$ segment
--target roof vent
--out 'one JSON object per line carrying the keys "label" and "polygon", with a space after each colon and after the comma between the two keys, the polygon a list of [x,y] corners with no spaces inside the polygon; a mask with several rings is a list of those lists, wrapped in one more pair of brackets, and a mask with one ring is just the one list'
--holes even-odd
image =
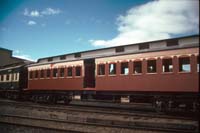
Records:
{"label": "roof vent", "polygon": [[76,58],[80,58],[81,57],[81,53],[75,53],[74,56]]}
{"label": "roof vent", "polygon": [[115,50],[116,54],[118,52],[124,52],[124,46],[118,46],[120,47],[116,47]]}
{"label": "roof vent", "polygon": [[65,57],[67,56],[63,55],[61,57],[60,55],[60,60],[63,60],[67,58]]}
{"label": "roof vent", "polygon": [[145,43],[143,44],[139,44],[139,50],[149,49],[149,44]]}
{"label": "roof vent", "polygon": [[53,58],[51,56],[49,59],[48,57],[48,62],[54,61],[53,60]]}
{"label": "roof vent", "polygon": [[178,40],[176,39],[170,39],[172,40],[167,40],[167,47],[173,46],[177,46],[178,44]]}

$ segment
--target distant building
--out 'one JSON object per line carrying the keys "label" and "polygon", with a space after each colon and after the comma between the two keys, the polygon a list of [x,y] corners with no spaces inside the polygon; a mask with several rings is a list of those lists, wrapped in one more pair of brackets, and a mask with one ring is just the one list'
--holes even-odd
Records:
{"label": "distant building", "polygon": [[32,62],[24,59],[16,58],[18,57],[14,57],[13,58],[12,53],[14,51],[3,48],[0,47],[0,68],[5,67],[3,66],[7,66],[13,64],[18,64],[26,62]]}

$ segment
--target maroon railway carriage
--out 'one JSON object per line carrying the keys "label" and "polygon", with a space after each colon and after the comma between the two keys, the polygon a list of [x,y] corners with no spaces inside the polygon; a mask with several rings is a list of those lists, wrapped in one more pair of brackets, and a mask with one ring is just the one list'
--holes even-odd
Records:
{"label": "maroon railway carriage", "polygon": [[85,98],[90,97],[103,100],[108,99],[116,101],[129,102],[152,102],[158,105],[172,106],[173,103],[179,106],[183,104],[196,107],[198,103],[199,87],[198,80],[199,82],[199,35],[170,39],[134,44],[108,48],[81,52],[39,59],[37,63],[28,66],[29,76],[27,91],[31,93],[33,99],[43,99],[56,101],[60,99],[64,99],[68,101],[73,97]]}

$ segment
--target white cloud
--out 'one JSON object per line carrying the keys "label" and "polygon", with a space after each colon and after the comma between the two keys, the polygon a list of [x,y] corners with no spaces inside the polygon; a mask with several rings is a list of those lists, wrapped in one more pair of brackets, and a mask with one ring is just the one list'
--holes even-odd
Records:
{"label": "white cloud", "polygon": [[171,1],[161,0],[152,1],[142,5],[134,7],[127,11],[126,15],[120,15],[117,19],[118,28],[119,34],[115,38],[108,40],[89,40],[90,43],[95,46],[105,46],[107,47],[112,46],[129,44],[148,41],[169,38],[173,35],[186,34],[199,34],[199,1],[197,0],[189,1],[191,0],[175,0]]}
{"label": "white cloud", "polygon": [[32,59],[30,55],[23,54],[23,52],[19,50],[14,50],[13,52],[13,56],[19,58],[32,61],[37,61],[33,59]]}
{"label": "white cloud", "polygon": [[35,10],[33,11],[31,11],[30,14],[32,17],[39,17],[40,15],[39,11]]}
{"label": "white cloud", "polygon": [[60,14],[61,12],[61,10],[59,9],[47,8],[41,12],[41,14],[46,15],[51,15]]}
{"label": "white cloud", "polygon": [[14,49],[13,54],[17,54],[15,55],[20,54],[20,50],[15,50]]}
{"label": "white cloud", "polygon": [[29,12],[27,8],[26,7],[23,14],[26,16],[29,16]]}
{"label": "white cloud", "polygon": [[32,61],[37,61],[33,59],[28,55],[13,55],[13,56],[18,58]]}
{"label": "white cloud", "polygon": [[41,11],[37,10],[32,10],[30,11],[26,8],[25,7],[23,14],[24,16],[35,17],[41,17],[45,15],[54,15],[62,13],[61,12],[61,10],[59,9],[47,8]]}
{"label": "white cloud", "polygon": [[38,10],[33,10],[29,12],[29,10],[27,8],[25,9],[23,14],[25,15],[23,16],[36,17],[41,17],[42,16]]}
{"label": "white cloud", "polygon": [[106,47],[107,43],[105,40],[95,40],[91,39],[91,40],[88,41],[95,46],[101,46],[105,45]]}
{"label": "white cloud", "polygon": [[31,26],[34,25],[38,24],[34,21],[30,20],[30,22],[29,20],[27,24]]}

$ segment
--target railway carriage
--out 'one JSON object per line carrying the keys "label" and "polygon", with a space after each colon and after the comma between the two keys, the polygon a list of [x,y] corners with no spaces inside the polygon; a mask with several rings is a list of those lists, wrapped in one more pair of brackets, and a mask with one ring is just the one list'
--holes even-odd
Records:
{"label": "railway carriage", "polygon": [[27,88],[28,80],[28,72],[26,66],[28,64],[30,64],[30,62],[20,62],[12,64],[2,67],[0,70],[0,94],[4,97],[16,99],[20,96],[20,93],[24,90],[22,89]]}
{"label": "railway carriage", "polygon": [[148,42],[127,45],[81,52],[44,58],[39,59],[37,63],[28,66],[29,75],[27,92],[31,92],[31,98],[37,101],[42,99],[48,101],[55,102],[58,100],[64,100],[68,102],[74,97],[78,97],[82,99],[86,98],[90,98],[103,100],[107,99],[108,100],[130,102],[151,102],[155,104],[155,106],[170,108],[175,107],[185,106],[189,108],[195,108],[198,106],[199,86],[198,82],[199,80],[199,35]]}

